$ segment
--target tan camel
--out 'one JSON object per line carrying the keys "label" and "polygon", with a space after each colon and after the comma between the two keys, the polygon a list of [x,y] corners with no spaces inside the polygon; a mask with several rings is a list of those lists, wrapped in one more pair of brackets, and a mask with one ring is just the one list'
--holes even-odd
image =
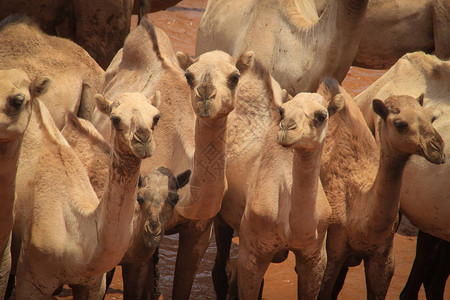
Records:
{"label": "tan camel", "polygon": [[46,77],[39,77],[32,81],[29,78],[23,71],[15,69],[9,70],[0,70],[0,177],[0,205],[2,208],[0,214],[0,297],[4,297],[11,265],[10,240],[11,232],[13,225],[13,209],[15,198],[15,189],[16,175],[19,155],[24,133],[28,125],[31,115],[31,107],[36,98],[45,93],[48,87],[50,80]]}
{"label": "tan camel", "polygon": [[[369,99],[376,98],[384,99],[393,94],[403,94],[416,97],[423,92],[425,96],[425,106],[433,110],[435,115],[433,125],[441,133],[446,144],[450,144],[450,87],[448,83],[450,79],[450,62],[440,60],[434,56],[420,52],[404,55],[385,75],[384,75],[362,93],[355,98],[370,129],[375,133],[378,119],[369,109]],[[450,201],[447,200],[450,194],[449,188],[446,178],[450,177],[450,167],[448,163],[440,166],[426,163],[424,159],[416,156],[411,158],[406,165],[400,198],[401,210],[413,224],[423,231],[450,242]],[[445,147],[445,156],[450,157],[450,147]]]}
{"label": "tan camel", "polygon": [[233,0],[227,1],[213,0],[208,2],[206,9],[201,20],[197,37],[196,48],[197,55],[215,49],[223,50],[233,56],[237,56],[246,51],[250,50],[254,51],[258,58],[269,70],[282,87],[292,94],[306,91],[311,92],[316,90],[321,79],[325,76],[332,76],[342,81],[347,73],[356,53],[361,33],[361,28],[368,0],[335,0],[319,18],[315,7],[314,0],[285,0],[281,1],[271,0],[249,1]]}
{"label": "tan camel", "polygon": [[432,112],[423,107],[423,97],[416,98],[408,96],[391,96],[384,102],[376,99],[372,101],[373,111],[382,118],[379,124],[380,134],[380,149],[367,126],[361,112],[351,97],[334,81],[328,80],[318,91],[325,99],[344,98],[345,108],[330,118],[327,138],[324,146],[320,176],[328,199],[331,205],[333,212],[328,230],[327,243],[328,261],[319,299],[336,299],[343,284],[348,267],[357,265],[364,259],[368,299],[384,299],[394,270],[393,243],[393,229],[399,206],[399,195],[402,183],[403,170],[411,154],[419,154],[436,165],[444,162],[444,142],[432,125]]}
{"label": "tan camel", "polygon": [[40,28],[47,34],[70,39],[82,47],[95,59],[102,68],[106,69],[116,53],[123,45],[124,41],[130,30],[132,14],[138,14],[139,6],[142,2],[144,13],[153,12],[166,9],[177,4],[181,0],[81,0],[71,1],[69,5],[66,0],[41,0],[27,1],[3,0],[0,15],[1,20],[12,14],[22,14],[26,15],[39,24]]}
{"label": "tan camel", "polygon": [[[129,246],[120,263],[122,267],[122,275],[124,283],[124,297],[128,299],[145,299],[153,289],[154,280],[153,275],[154,269],[152,255],[160,244],[167,224],[173,214],[174,207],[179,199],[177,191],[188,183],[191,171],[187,170],[175,177],[171,171],[164,167],[160,167],[156,170],[151,170],[147,175],[141,175],[139,182],[139,187],[133,220],[133,234]],[[111,147],[98,132],[89,121],[77,118],[74,114],[68,114],[68,121],[61,132],[82,162],[86,169],[92,186],[96,192],[98,198],[102,198],[108,179],[108,166]],[[114,272],[108,272],[106,287],[107,289],[113,276]]]}
{"label": "tan camel", "polygon": [[17,175],[17,200],[14,209],[15,216],[12,249],[15,274],[17,278],[16,298],[47,299],[60,286],[66,283],[72,286],[75,299],[101,299],[104,294],[104,273],[116,266],[126,252],[132,233],[132,226],[141,160],[150,156],[155,149],[155,140],[153,134],[153,126],[160,113],[155,107],[159,104],[139,93],[124,93],[112,103],[100,95],[96,96],[97,105],[101,111],[110,117],[112,124],[112,148],[108,183],[103,197],[100,201],[95,194],[83,165],[56,127],[46,107],[39,100],[33,104],[33,114],[24,136]]}
{"label": "tan camel", "polygon": [[[180,190],[180,198],[166,232],[170,234],[179,232],[180,236],[173,290],[173,299],[188,299],[197,268],[210,240],[212,219],[219,211],[223,194],[226,187],[225,170],[226,115],[234,108],[235,87],[239,79],[239,72],[235,65],[236,61],[225,53],[217,52],[200,57],[193,61],[187,55],[180,53],[175,57],[169,38],[163,31],[154,27],[144,19],[138,27],[130,33],[125,42],[123,50],[118,52],[106,74],[104,92],[106,96],[112,99],[118,94],[124,91],[138,91],[148,95],[160,89],[162,95],[160,111],[163,116],[155,137],[162,152],[158,151],[153,158],[142,165],[143,173],[157,166],[164,165],[177,174],[187,169],[193,169],[190,189]],[[107,130],[107,120],[94,111],[93,123],[103,135]],[[178,64],[179,60],[187,70],[181,69]]]}
{"label": "tan camel", "polygon": [[[362,35],[357,53],[352,65],[374,69],[388,69],[404,54],[420,50],[435,53],[440,59],[450,59],[450,0],[427,0],[419,1],[397,0],[371,0],[368,4],[366,16],[362,29]],[[320,14],[328,0],[316,0],[316,4]]]}
{"label": "tan camel", "polygon": [[27,17],[13,16],[1,21],[0,26],[0,69],[19,68],[23,70],[31,77],[45,74],[52,78],[53,83],[50,87],[47,94],[41,98],[48,108],[58,129],[62,129],[67,111],[75,112],[79,116],[87,119],[91,117],[95,105],[94,94],[100,92],[103,81],[104,72],[90,56],[79,46],[68,40],[47,35],[37,28]]}
{"label": "tan camel", "polygon": [[[325,245],[326,235],[331,209],[319,179],[320,164],[323,144],[326,135],[328,115],[324,100],[320,95],[301,93],[280,107],[281,122],[277,124],[277,119],[267,132],[262,153],[256,164],[249,189],[248,198],[242,218],[239,237],[240,237],[237,268],[239,299],[256,299],[260,291],[260,286],[265,272],[271,261],[281,253],[287,256],[287,249],[292,250],[296,256],[296,269],[298,276],[298,299],[316,299],[319,292],[327,261]],[[340,110],[339,101],[330,103],[330,111]]]}

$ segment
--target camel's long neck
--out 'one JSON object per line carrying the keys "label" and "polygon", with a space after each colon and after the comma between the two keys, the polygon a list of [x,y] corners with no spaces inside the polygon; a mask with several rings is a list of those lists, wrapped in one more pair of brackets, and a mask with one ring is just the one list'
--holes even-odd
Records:
{"label": "camel's long neck", "polygon": [[302,234],[301,240],[305,239],[315,238],[318,219],[316,208],[319,184],[320,169],[322,150],[323,145],[320,148],[315,150],[300,150],[296,149],[294,152],[293,169],[292,175],[293,177],[292,183],[291,206],[289,216],[293,240],[300,240],[294,235]]}
{"label": "camel's long neck", "polygon": [[[0,142],[0,202],[1,209],[0,210],[0,225],[2,229],[0,233],[0,244],[6,241],[12,228],[13,220],[13,207],[15,196],[15,182],[18,163],[18,159],[22,141],[22,138],[12,141]],[[2,237],[1,233],[8,234]]]}
{"label": "camel's long neck", "polygon": [[388,154],[388,153],[381,143],[380,159],[378,172],[370,193],[371,193],[370,197],[371,203],[368,203],[369,211],[368,219],[369,221],[368,228],[369,232],[369,236],[375,237],[379,239],[384,235],[388,235],[392,233],[392,227],[397,216],[399,208],[399,198],[402,182],[403,171],[409,156],[395,156]]}
{"label": "camel's long neck", "polygon": [[222,117],[212,120],[205,120],[197,118],[195,126],[195,147],[193,173],[190,182],[190,188],[191,200],[195,205],[194,213],[197,218],[203,219],[210,218],[217,214],[220,208],[222,197],[226,187],[225,178],[225,158],[227,129],[227,117]]}
{"label": "camel's long neck", "polygon": [[132,235],[132,225],[140,171],[141,160],[133,155],[124,153],[118,150],[117,142],[113,136],[112,144],[116,146],[112,150],[109,171],[109,180],[98,210],[99,216],[98,231],[99,247],[92,264],[97,264],[101,265],[113,256],[117,255],[118,263],[126,250]]}

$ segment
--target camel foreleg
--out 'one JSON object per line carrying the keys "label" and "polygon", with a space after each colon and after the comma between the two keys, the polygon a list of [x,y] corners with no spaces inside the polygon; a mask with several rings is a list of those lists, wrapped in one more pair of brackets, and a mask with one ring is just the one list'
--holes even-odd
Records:
{"label": "camel foreleg", "polygon": [[190,221],[180,230],[179,243],[176,262],[173,289],[172,298],[175,300],[187,300],[189,297],[198,267],[204,254],[210,243],[212,224],[213,218],[205,221]]}

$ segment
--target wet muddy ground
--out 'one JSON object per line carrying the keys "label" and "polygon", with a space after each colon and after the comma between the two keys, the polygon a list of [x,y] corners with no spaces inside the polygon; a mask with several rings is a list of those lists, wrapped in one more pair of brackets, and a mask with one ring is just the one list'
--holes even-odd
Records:
{"label": "wet muddy ground", "polygon": [[[149,14],[148,18],[154,25],[163,29],[170,36],[175,51],[183,51],[190,55],[195,55],[195,38],[199,22],[207,0],[184,0],[174,7],[166,11]],[[296,275],[294,271],[295,259],[291,254],[286,261],[280,264],[271,264],[266,274],[263,298],[268,300],[283,299],[296,299]],[[397,299],[407,280],[411,268],[415,253],[416,238],[396,234],[394,243],[396,262],[395,273],[386,299]],[[160,251],[160,287],[165,299],[170,299],[177,248],[177,235],[166,237]],[[191,299],[216,299],[212,285],[211,272],[215,256],[215,245],[213,240],[203,260],[194,283]],[[344,87],[355,97],[385,72],[378,70],[369,70],[352,67],[343,83]],[[350,269],[342,291],[339,295],[339,299],[357,300],[366,298],[366,291],[363,266]],[[120,266],[114,277],[112,285],[108,291],[106,299],[122,299],[122,285]],[[237,255],[237,246],[233,244],[232,257]],[[447,283],[446,299],[450,299],[449,283]],[[426,299],[422,288],[418,299]],[[134,17],[132,29],[137,21]],[[69,291],[65,290],[66,296]]]}

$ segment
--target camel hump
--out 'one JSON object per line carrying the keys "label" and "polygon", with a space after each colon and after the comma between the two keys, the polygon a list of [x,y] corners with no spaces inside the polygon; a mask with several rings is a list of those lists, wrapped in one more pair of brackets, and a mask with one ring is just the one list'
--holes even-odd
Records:
{"label": "camel hump", "polygon": [[18,24],[23,24],[37,29],[40,30],[40,29],[37,23],[27,16],[22,14],[13,14],[3,19],[0,23],[0,31],[4,30],[7,27],[11,25]]}

